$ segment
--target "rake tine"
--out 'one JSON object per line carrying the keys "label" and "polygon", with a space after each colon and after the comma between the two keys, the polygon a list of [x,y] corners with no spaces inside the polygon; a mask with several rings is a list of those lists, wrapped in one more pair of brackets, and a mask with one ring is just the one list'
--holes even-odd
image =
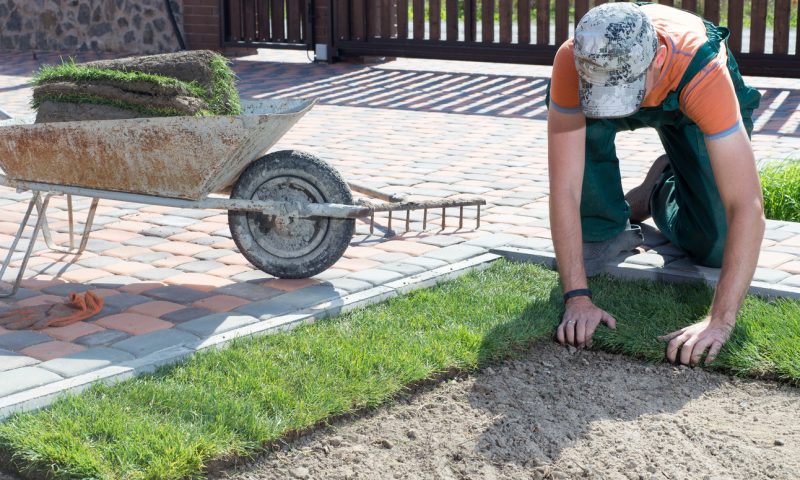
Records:
{"label": "rake tine", "polygon": [[69,245],[70,250],[74,250],[74,227],[72,195],[68,194],[67,197],[68,212],[69,230]]}
{"label": "rake tine", "polygon": [[388,212],[388,231],[391,232],[392,230],[392,212],[390,209]]}
{"label": "rake tine", "polygon": [[406,214],[405,229],[407,233],[410,229],[410,210],[406,210]]}
{"label": "rake tine", "polygon": [[442,209],[442,222],[441,227],[443,231],[445,228],[445,220],[446,216],[445,211],[447,209],[443,208]]}
{"label": "rake tine", "polygon": [[370,234],[371,236],[374,232],[375,216],[374,210],[371,215],[370,226]]}
{"label": "rake tine", "polygon": [[480,227],[480,217],[481,219],[480,210],[481,210],[480,205],[477,205],[477,220],[476,229],[479,229]]}
{"label": "rake tine", "polygon": [[465,207],[461,206],[458,208],[460,209],[459,220],[459,230],[463,228],[463,224],[464,208]]}
{"label": "rake tine", "polygon": [[423,218],[423,232],[426,228],[427,224],[427,219],[428,209],[426,208],[424,209]]}

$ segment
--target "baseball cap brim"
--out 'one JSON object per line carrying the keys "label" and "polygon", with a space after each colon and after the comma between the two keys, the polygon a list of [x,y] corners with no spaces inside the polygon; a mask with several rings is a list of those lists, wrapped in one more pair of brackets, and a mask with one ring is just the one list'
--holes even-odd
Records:
{"label": "baseball cap brim", "polygon": [[645,89],[646,71],[630,83],[621,84],[609,86],[597,84],[592,84],[580,79],[580,95],[581,107],[586,117],[591,118],[618,118],[630,116],[639,110],[645,95]]}

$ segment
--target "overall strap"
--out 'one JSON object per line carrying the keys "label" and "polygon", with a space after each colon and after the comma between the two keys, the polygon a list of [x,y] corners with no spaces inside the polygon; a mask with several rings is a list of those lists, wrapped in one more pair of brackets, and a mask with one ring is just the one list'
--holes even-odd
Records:
{"label": "overall strap", "polygon": [[693,57],[676,89],[676,93],[680,95],[684,87],[707,65],[716,58],[719,52],[721,42],[727,40],[729,33],[728,29],[723,27],[717,27],[712,23],[704,20],[708,39],[698,50]]}

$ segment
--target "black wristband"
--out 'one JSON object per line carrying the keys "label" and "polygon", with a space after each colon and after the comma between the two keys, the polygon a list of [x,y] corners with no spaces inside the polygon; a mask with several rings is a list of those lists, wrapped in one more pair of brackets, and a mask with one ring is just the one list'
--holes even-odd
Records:
{"label": "black wristband", "polygon": [[577,289],[566,292],[563,296],[564,304],[571,298],[582,296],[588,296],[591,300],[592,296],[592,291],[587,288],[585,289]]}

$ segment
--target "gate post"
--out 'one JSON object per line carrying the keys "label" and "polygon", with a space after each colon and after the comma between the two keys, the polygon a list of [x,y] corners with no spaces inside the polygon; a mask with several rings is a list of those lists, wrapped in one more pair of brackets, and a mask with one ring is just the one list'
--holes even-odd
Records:
{"label": "gate post", "polygon": [[315,61],[331,62],[333,58],[333,17],[335,10],[335,0],[309,0],[308,12],[310,11],[313,36],[313,42],[315,57]]}

